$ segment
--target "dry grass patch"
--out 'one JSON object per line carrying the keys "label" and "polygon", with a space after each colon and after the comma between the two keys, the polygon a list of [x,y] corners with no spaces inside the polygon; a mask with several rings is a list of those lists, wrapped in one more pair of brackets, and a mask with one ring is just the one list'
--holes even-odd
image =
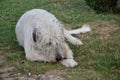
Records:
{"label": "dry grass patch", "polygon": [[118,24],[117,24],[113,22],[107,22],[109,21],[103,22],[103,21],[98,24],[100,25],[95,25],[96,27],[93,33],[96,33],[100,35],[100,37],[98,38],[102,39],[106,39],[110,37],[112,35],[110,34],[114,32],[119,29],[120,29]]}
{"label": "dry grass patch", "polygon": [[79,38],[88,38],[92,35],[97,34],[99,39],[108,39],[111,35],[113,33],[117,30],[120,29],[119,25],[114,22],[104,21],[100,21],[91,23],[90,24],[92,31],[84,34],[80,34],[76,36]]}

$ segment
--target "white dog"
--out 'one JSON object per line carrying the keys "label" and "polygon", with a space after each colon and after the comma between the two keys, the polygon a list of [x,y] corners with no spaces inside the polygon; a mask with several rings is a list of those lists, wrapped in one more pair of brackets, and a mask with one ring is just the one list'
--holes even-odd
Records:
{"label": "white dog", "polygon": [[19,43],[19,45],[23,47],[25,51],[25,54],[27,59],[33,61],[39,61],[52,62],[56,62],[60,61],[64,66],[69,67],[74,67],[78,64],[77,63],[73,58],[73,52],[69,48],[66,42],[65,43],[65,39],[71,43],[75,45],[82,45],[83,43],[78,39],[70,35],[72,34],[76,34],[83,33],[91,31],[91,30],[88,25],[85,25],[81,28],[74,30],[69,31],[64,28],[63,24],[61,24],[59,20],[52,14],[46,11],[47,10],[39,9],[34,9],[32,10],[31,10],[22,15],[22,16],[18,21],[16,27],[16,32],[17,40]]}

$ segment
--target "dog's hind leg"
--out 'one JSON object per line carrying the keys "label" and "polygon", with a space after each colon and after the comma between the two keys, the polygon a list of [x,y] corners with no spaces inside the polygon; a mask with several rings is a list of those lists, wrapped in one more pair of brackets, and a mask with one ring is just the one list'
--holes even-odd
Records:
{"label": "dog's hind leg", "polygon": [[77,63],[73,58],[73,51],[72,53],[71,48],[70,50],[67,44],[64,44],[64,45],[66,52],[66,58],[61,61],[63,62],[61,62],[64,66],[69,67],[74,67],[78,65]]}
{"label": "dog's hind leg", "polygon": [[90,27],[88,26],[90,25],[83,25],[83,27],[78,29],[67,31],[69,30],[64,29],[64,33],[65,37],[68,41],[74,45],[83,45],[82,41],[72,36],[71,34],[76,34],[85,33],[91,31]]}
{"label": "dog's hind leg", "polygon": [[74,45],[83,45],[83,43],[81,42],[82,41],[74,37],[70,34],[69,35],[69,31],[65,30],[64,29],[64,33],[65,37],[67,40],[68,41]]}
{"label": "dog's hind leg", "polygon": [[91,31],[91,29],[89,25],[86,24],[82,26],[82,28],[77,29],[68,31],[70,35],[71,34],[77,34],[89,32]]}

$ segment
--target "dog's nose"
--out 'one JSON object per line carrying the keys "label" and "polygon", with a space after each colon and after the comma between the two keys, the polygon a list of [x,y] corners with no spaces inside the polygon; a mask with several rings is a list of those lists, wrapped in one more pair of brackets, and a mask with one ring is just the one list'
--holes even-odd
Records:
{"label": "dog's nose", "polygon": [[56,61],[60,61],[62,58],[62,56],[58,53],[56,53],[56,58],[55,56]]}

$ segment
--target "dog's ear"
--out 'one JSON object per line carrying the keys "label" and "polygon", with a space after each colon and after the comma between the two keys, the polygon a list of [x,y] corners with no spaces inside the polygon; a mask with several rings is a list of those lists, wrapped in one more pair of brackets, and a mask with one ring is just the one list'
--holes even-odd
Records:
{"label": "dog's ear", "polygon": [[33,40],[35,43],[37,41],[37,37],[36,32],[37,34],[36,29],[34,29],[32,34]]}

